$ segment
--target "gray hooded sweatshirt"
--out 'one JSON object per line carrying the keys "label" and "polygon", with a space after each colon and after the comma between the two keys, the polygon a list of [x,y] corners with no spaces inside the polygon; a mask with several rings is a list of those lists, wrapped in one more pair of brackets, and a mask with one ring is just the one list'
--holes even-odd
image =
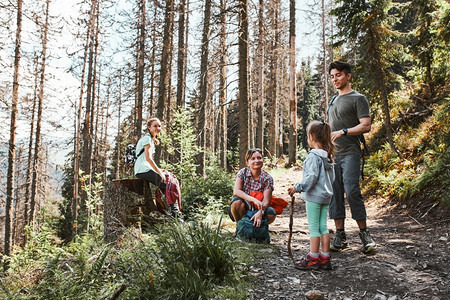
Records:
{"label": "gray hooded sweatshirt", "polygon": [[301,198],[307,201],[314,202],[320,204],[329,204],[333,195],[333,190],[332,185],[335,178],[334,168],[334,164],[328,159],[328,155],[326,151],[322,149],[312,149],[308,154],[304,162],[303,169],[303,177],[302,181],[295,184],[294,186],[298,192],[302,192]]}

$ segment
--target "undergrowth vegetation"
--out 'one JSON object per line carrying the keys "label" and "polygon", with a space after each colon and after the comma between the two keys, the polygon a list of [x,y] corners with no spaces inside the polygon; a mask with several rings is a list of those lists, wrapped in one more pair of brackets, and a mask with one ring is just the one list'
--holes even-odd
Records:
{"label": "undergrowth vegetation", "polygon": [[154,234],[138,236],[130,230],[118,244],[110,245],[104,244],[101,236],[89,234],[79,237],[67,245],[60,247],[52,243],[51,231],[43,231],[39,234],[31,237],[26,247],[15,252],[11,259],[10,269],[1,280],[1,298],[6,299],[108,299],[121,290],[121,299],[207,299],[220,298],[222,294],[228,299],[247,299],[246,284],[239,279],[246,274],[248,268],[246,262],[251,261],[255,246],[234,240],[229,233],[224,233],[220,223],[213,226],[206,223],[196,222],[180,223],[172,222],[159,225]]}
{"label": "undergrowth vegetation", "polygon": [[[384,196],[389,196],[403,200],[409,199],[413,197],[433,202],[437,201],[450,206],[450,102],[448,97],[443,96],[435,100],[429,109],[430,113],[421,118],[399,125],[395,141],[402,156],[398,156],[391,151],[388,144],[381,145],[378,150],[371,152],[366,165],[366,172],[369,176],[364,186],[366,190],[373,190]],[[410,103],[412,108],[414,104]]]}

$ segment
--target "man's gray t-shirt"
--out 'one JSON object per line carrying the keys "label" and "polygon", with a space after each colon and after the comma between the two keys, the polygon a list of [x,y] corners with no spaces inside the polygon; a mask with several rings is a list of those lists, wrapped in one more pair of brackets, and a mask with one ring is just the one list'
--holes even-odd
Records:
{"label": "man's gray t-shirt", "polygon": [[[369,103],[366,97],[355,91],[342,95],[337,96],[329,107],[328,116],[329,123],[332,131],[338,131],[344,128],[351,128],[356,126],[360,123],[359,119],[366,117],[370,117],[370,112]],[[360,141],[358,136],[351,136],[347,135],[335,140],[336,150],[336,155],[362,154],[361,150]]]}

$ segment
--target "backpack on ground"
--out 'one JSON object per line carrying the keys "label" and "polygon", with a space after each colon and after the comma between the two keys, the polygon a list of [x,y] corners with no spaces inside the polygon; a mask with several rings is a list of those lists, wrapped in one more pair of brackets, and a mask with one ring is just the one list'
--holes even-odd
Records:
{"label": "backpack on ground", "polygon": [[134,164],[139,156],[144,152],[145,148],[141,148],[143,149],[136,155],[136,147],[134,144],[130,144],[128,145],[127,145],[124,156],[124,161],[125,165],[134,165]]}
{"label": "backpack on ground", "polygon": [[250,219],[259,211],[257,210],[248,210],[246,214],[237,222],[237,227],[236,238],[252,242],[263,243],[270,243],[270,236],[268,226],[268,222],[267,217],[263,216],[260,227],[253,226],[253,220]]}

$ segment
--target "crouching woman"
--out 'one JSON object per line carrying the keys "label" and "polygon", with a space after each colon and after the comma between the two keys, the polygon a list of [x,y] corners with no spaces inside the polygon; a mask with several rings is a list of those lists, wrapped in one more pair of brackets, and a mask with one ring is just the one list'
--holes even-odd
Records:
{"label": "crouching woman", "polygon": [[[274,188],[274,182],[272,176],[262,169],[264,162],[264,160],[261,149],[257,148],[253,149],[249,149],[246,154],[246,161],[247,167],[242,169],[237,173],[234,188],[234,197],[231,201],[229,215],[232,220],[237,222],[246,214],[247,210],[256,209],[259,211],[251,218],[255,227],[260,227],[263,216],[266,216],[269,224],[275,220],[277,212],[269,206]],[[257,198],[262,198],[262,200],[258,200]]]}

